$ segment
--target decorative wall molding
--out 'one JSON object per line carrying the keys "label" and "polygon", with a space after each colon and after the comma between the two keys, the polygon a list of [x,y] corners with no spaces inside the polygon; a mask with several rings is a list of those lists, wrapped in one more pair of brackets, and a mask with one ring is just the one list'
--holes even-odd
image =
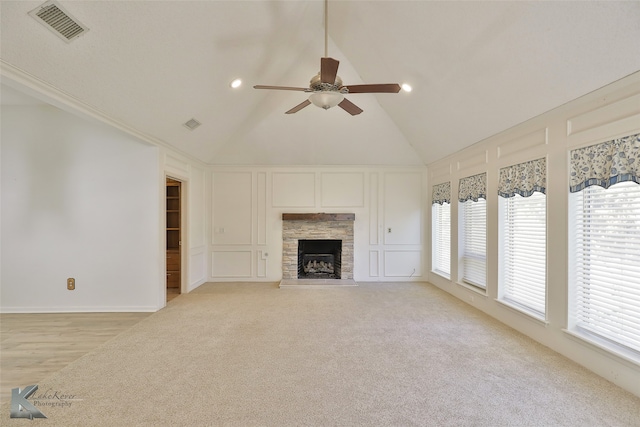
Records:
{"label": "decorative wall molding", "polygon": [[434,167],[435,168],[430,168],[430,177],[433,184],[437,184],[439,180],[445,181],[448,180],[452,172],[452,167],[451,163],[447,163],[442,165]]}
{"label": "decorative wall molding", "polygon": [[[212,245],[247,245],[252,244],[254,231],[253,222],[254,213],[253,176],[252,172],[214,172],[212,178],[213,185],[212,192]],[[235,206],[233,211],[228,211],[227,206]]]}
{"label": "decorative wall molding", "polygon": [[595,108],[579,115],[573,117],[567,120],[567,136],[572,136],[590,130],[611,124],[621,122],[626,120],[636,124],[636,129],[640,119],[640,92],[609,104]]}
{"label": "decorative wall molding", "polygon": [[274,172],[272,175],[272,207],[316,207],[316,184],[315,180],[316,174],[313,172]]}
{"label": "decorative wall molding", "polygon": [[238,250],[236,251],[213,251],[211,254],[211,276],[217,278],[247,278],[252,277],[252,252],[249,250]]}
{"label": "decorative wall molding", "polygon": [[379,232],[380,228],[379,219],[379,177],[378,173],[370,173],[369,200],[369,245],[375,245],[379,244],[380,238]]}
{"label": "decorative wall molding", "polygon": [[485,149],[481,151],[477,151],[469,153],[463,153],[460,158],[457,162],[457,170],[460,171],[472,168],[476,166],[483,165],[488,163],[488,150]]}
{"label": "decorative wall molding", "polygon": [[113,127],[145,143],[164,148],[177,152],[189,159],[192,163],[204,166],[205,164],[198,159],[182,152],[158,138],[152,136],[137,130],[120,120],[110,116],[92,106],[64,93],[53,86],[0,59],[0,74],[3,78],[3,83],[15,88],[39,99],[45,98],[46,102],[73,114],[77,114],[95,120]]}
{"label": "decorative wall molding", "polygon": [[267,224],[266,226],[267,218],[267,175],[264,171],[257,173],[257,210],[256,214],[257,240],[257,245],[267,245]]}
{"label": "decorative wall molding", "polygon": [[497,146],[497,154],[499,159],[502,159],[516,155],[522,154],[526,150],[539,146],[548,144],[548,127],[538,129],[523,136],[518,137]]}
{"label": "decorative wall molding", "polygon": [[420,277],[422,274],[422,251],[417,249],[415,250],[385,250],[383,255],[384,257],[384,277]]}
{"label": "decorative wall molding", "polygon": [[372,277],[379,277],[380,273],[380,264],[379,259],[380,255],[380,251],[376,250],[372,250],[370,251],[369,252],[369,276]]}
{"label": "decorative wall molding", "polygon": [[206,281],[206,246],[201,248],[192,248],[190,252],[189,267],[189,290],[193,289]]}
{"label": "decorative wall molding", "polygon": [[[365,198],[364,195],[364,173],[360,172],[321,172],[320,177],[321,190],[320,193],[321,197],[320,206],[333,208],[346,207],[363,207]],[[338,187],[340,191],[335,191]]]}

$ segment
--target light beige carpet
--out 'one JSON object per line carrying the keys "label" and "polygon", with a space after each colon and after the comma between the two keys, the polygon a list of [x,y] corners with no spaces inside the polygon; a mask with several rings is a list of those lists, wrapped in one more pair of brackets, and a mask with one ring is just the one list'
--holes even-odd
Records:
{"label": "light beige carpet", "polygon": [[48,418],[44,420],[9,419],[8,405],[2,406],[1,425],[94,426],[581,426],[640,426],[640,403],[639,399],[428,284],[392,283],[361,283],[356,287],[309,290],[280,289],[274,284],[206,284],[190,294],[180,295],[162,310],[40,383],[39,392],[49,390],[76,396],[69,406],[39,406]]}

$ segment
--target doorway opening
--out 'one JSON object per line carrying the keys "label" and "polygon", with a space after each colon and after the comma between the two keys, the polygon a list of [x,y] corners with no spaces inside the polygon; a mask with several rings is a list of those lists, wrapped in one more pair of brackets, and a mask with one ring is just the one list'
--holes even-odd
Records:
{"label": "doorway opening", "polygon": [[166,270],[167,302],[176,297],[181,293],[181,272],[182,268],[181,255],[181,234],[182,214],[181,210],[182,204],[182,186],[181,182],[167,177],[166,180]]}

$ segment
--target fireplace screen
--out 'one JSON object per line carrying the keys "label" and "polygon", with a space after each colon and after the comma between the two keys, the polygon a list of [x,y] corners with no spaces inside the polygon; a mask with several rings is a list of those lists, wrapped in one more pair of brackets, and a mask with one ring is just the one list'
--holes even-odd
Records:
{"label": "fireplace screen", "polygon": [[317,279],[341,279],[341,264],[342,240],[298,240],[298,278]]}

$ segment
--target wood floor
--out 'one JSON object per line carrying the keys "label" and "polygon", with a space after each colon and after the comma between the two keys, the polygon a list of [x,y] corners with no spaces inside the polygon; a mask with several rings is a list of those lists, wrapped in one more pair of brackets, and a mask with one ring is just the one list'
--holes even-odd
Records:
{"label": "wood floor", "polygon": [[177,288],[167,288],[167,302],[168,302],[180,295],[180,290]]}
{"label": "wood floor", "polygon": [[12,388],[35,384],[126,330],[150,315],[152,313],[58,313],[54,314],[0,314],[0,401],[5,402],[10,399]]}

